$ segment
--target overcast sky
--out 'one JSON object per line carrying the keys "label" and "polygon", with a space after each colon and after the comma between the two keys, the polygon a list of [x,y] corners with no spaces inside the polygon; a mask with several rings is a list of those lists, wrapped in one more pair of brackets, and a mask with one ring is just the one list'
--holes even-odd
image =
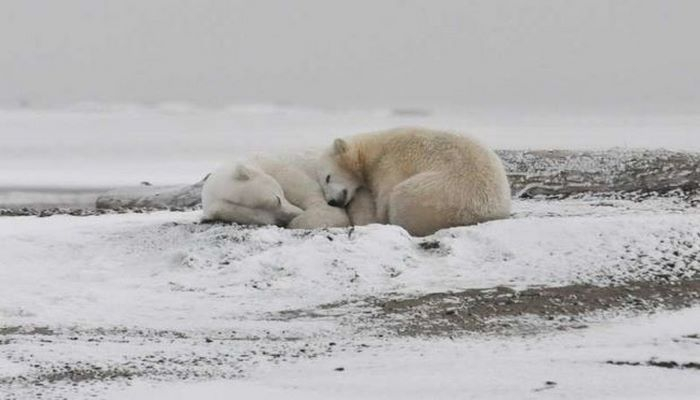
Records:
{"label": "overcast sky", "polygon": [[15,105],[24,100],[34,105],[59,105],[83,101],[152,102],[176,100],[216,106],[233,103],[284,103],[336,107],[435,107],[451,105],[475,107],[611,108],[680,109],[700,105],[700,1],[694,0],[482,0],[407,1],[397,0],[344,1],[246,0],[0,0],[0,105]]}

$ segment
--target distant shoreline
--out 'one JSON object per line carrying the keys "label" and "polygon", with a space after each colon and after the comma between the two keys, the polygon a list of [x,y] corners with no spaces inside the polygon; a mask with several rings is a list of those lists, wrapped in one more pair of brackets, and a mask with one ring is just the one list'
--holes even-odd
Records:
{"label": "distant shoreline", "polygon": [[114,187],[91,187],[87,186],[77,187],[58,187],[36,186],[0,186],[0,208],[7,209],[15,209],[28,208],[41,210],[52,208],[70,208],[91,209],[95,209],[95,201],[99,195],[113,188]]}

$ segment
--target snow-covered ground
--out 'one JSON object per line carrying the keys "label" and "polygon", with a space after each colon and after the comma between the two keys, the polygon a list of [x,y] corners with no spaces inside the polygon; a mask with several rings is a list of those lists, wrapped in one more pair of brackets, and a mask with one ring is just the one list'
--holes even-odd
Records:
{"label": "snow-covered ground", "polygon": [[251,399],[440,399],[696,399],[700,389],[697,368],[674,369],[645,365],[673,360],[685,366],[698,361],[699,337],[690,333],[700,331],[700,307],[668,314],[602,323],[585,332],[573,331],[533,338],[464,338],[449,340],[407,340],[395,342],[373,343],[377,346],[361,352],[349,351],[325,358],[304,361],[260,371],[253,379],[205,382],[190,384],[137,384],[130,388],[109,393],[108,399],[198,399],[203,397],[212,400],[240,397]]}
{"label": "snow-covered ground", "polygon": [[[700,271],[700,214],[697,209],[663,209],[665,202],[656,203],[654,213],[648,204],[619,201],[615,203],[578,200],[558,202],[517,202],[514,219],[443,231],[429,238],[412,238],[398,227],[373,226],[312,232],[198,223],[198,212],[106,215],[100,216],[5,217],[0,219],[0,290],[1,294],[0,363],[0,392],[12,398],[30,398],[37,393],[36,381],[45,396],[131,398],[193,398],[199,395],[222,396],[245,393],[248,398],[272,398],[287,392],[299,398],[436,398],[453,398],[463,393],[479,397],[527,397],[546,392],[578,399],[590,392],[601,398],[636,398],[659,395],[691,398],[700,385],[695,368],[666,369],[655,366],[611,365],[606,361],[625,362],[673,361],[680,365],[699,362],[700,308],[654,319],[590,318],[588,329],[511,338],[467,335],[452,340],[404,338],[387,333],[369,299],[394,299],[473,288],[550,286],[651,280],[664,274],[679,281]],[[157,383],[185,377],[190,382],[176,385]]]}
{"label": "snow-covered ground", "polygon": [[[559,201],[516,201],[512,219],[441,231],[428,238],[412,238],[398,227],[374,226],[306,232],[270,227],[254,228],[220,224],[199,224],[199,211],[113,214],[94,216],[2,217],[0,225],[0,398],[138,399],[245,398],[695,398],[700,390],[700,309],[696,302],[673,303],[671,291],[681,291],[683,282],[695,282],[700,271],[700,209],[678,197],[629,201],[585,197]],[[323,144],[334,136],[404,124],[415,124],[470,131],[497,148],[602,148],[612,146],[655,147],[700,150],[699,117],[533,117],[479,113],[418,114],[255,107],[206,110],[170,105],[157,108],[103,107],[40,112],[26,110],[0,111],[0,206],[44,203],[86,205],[99,188],[153,181],[158,184],[195,182],[221,160],[250,151]],[[426,311],[418,306],[389,316],[381,304],[439,293],[458,305],[448,294],[471,289],[565,288],[573,285],[622,286],[645,312],[593,306],[586,314],[538,312],[490,316],[511,327],[498,334],[476,330],[406,334],[394,328]],[[668,287],[670,295],[644,299],[633,292],[646,281]],[[552,299],[558,304],[587,302],[572,296]],[[697,289],[683,297],[697,300]],[[661,307],[644,307],[648,299]],[[535,329],[517,329],[522,322]]]}
{"label": "snow-covered ground", "polygon": [[[700,211],[639,213],[612,216],[607,205],[599,215],[537,217],[532,202],[519,202],[513,219],[441,231],[428,238],[413,238],[399,227],[374,225],[347,230],[294,231],[276,227],[246,228],[234,225],[198,224],[199,212],[109,215],[78,218],[59,214],[48,218],[24,217],[0,218],[0,240],[5,248],[0,255],[0,290],[5,296],[0,308],[5,324],[94,327],[131,325],[155,329],[172,329],[185,327],[231,328],[233,323],[271,313],[388,295],[414,295],[470,288],[484,288],[502,285],[518,288],[540,285],[560,286],[575,283],[604,283],[652,279],[656,274],[692,275],[700,270]],[[583,203],[576,208],[593,212],[597,207]]]}

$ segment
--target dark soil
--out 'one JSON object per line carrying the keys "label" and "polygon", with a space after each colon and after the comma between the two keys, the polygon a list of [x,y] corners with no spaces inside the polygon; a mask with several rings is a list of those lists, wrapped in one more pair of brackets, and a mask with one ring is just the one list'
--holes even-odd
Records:
{"label": "dark soil", "polygon": [[[700,278],[673,282],[632,282],[625,285],[600,287],[591,285],[574,285],[559,287],[535,288],[519,291],[504,287],[489,289],[472,289],[450,293],[437,293],[410,299],[398,299],[377,303],[382,312],[378,317],[387,319],[392,330],[400,335],[417,336],[449,336],[472,332],[508,333],[526,333],[532,330],[536,332],[547,326],[559,329],[585,328],[584,317],[593,313],[619,311],[645,312],[663,309],[680,309],[700,302]],[[535,317],[535,323],[524,317]]]}
{"label": "dark soil", "polygon": [[679,363],[675,361],[663,361],[653,359],[643,362],[619,361],[608,360],[606,363],[607,364],[622,366],[647,366],[664,368],[673,369],[689,369],[700,370],[700,363],[691,362],[685,363]]}

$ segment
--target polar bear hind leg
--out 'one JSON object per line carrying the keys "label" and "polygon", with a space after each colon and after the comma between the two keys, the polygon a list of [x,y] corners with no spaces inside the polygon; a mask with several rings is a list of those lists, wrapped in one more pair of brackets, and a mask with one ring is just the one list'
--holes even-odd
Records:
{"label": "polar bear hind leg", "polygon": [[386,205],[389,223],[401,226],[414,236],[424,236],[432,234],[438,230],[449,226],[449,218],[446,218],[446,211],[440,207],[442,203],[439,199],[442,191],[438,173],[427,172],[416,175],[404,181],[393,188]]}
{"label": "polar bear hind leg", "polygon": [[424,172],[416,175],[402,182],[393,189],[390,196],[388,207],[389,223],[401,226],[414,236],[424,236],[432,234],[441,229],[459,226],[471,225],[491,219],[487,196],[475,187],[462,187],[469,184],[459,177],[453,178],[443,172]]}

